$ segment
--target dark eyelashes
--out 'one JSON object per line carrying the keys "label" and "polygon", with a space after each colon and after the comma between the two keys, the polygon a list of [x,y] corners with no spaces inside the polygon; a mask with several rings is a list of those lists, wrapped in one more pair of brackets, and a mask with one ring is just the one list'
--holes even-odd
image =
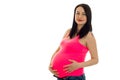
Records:
{"label": "dark eyelashes", "polygon": [[[76,14],[79,15],[81,14],[77,12]],[[82,15],[87,15],[84,13],[82,13]]]}

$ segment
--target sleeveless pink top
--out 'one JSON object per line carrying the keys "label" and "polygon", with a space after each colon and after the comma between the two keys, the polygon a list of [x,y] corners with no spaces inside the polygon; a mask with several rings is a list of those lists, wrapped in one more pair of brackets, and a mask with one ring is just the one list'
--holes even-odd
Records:
{"label": "sleeveless pink top", "polygon": [[53,58],[52,62],[53,68],[53,69],[57,70],[59,75],[57,76],[61,78],[67,76],[79,76],[83,74],[84,72],[83,68],[78,69],[70,73],[66,73],[63,69],[63,65],[64,66],[71,63],[69,60],[70,59],[75,60],[79,62],[84,62],[86,54],[88,50],[88,48],[83,45],[79,42],[79,36],[77,36],[71,39],[65,38],[64,38],[61,43],[60,45],[60,49]]}

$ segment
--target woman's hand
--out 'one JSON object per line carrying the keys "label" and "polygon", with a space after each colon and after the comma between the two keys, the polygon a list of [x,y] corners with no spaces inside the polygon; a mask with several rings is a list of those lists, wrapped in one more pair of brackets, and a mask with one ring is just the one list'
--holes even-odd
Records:
{"label": "woman's hand", "polygon": [[53,66],[49,66],[49,71],[56,76],[58,76],[58,74],[57,70],[53,70],[52,67]]}
{"label": "woman's hand", "polygon": [[74,60],[68,60],[72,63],[64,66],[64,70],[69,73],[74,71],[75,70],[79,69],[80,67],[80,63]]}

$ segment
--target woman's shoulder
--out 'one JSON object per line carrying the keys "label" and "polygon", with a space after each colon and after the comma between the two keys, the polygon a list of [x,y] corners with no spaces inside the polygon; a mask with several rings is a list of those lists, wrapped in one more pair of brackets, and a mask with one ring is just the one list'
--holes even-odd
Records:
{"label": "woman's shoulder", "polygon": [[93,33],[91,32],[87,32],[89,33],[85,36],[90,37],[94,37]]}
{"label": "woman's shoulder", "polygon": [[71,30],[71,28],[70,28],[68,29],[67,29],[63,37],[63,38],[68,37]]}
{"label": "woman's shoulder", "polygon": [[88,32],[88,34],[86,36],[86,40],[88,41],[95,40],[94,34],[92,32]]}
{"label": "woman's shoulder", "polygon": [[72,28],[67,29],[66,33],[67,32],[68,33],[70,33],[71,29]]}

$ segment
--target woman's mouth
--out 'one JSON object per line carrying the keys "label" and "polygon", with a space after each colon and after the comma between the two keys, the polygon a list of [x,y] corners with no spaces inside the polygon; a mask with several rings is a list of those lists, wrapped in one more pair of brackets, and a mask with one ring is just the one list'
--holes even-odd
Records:
{"label": "woman's mouth", "polygon": [[78,20],[80,22],[85,20]]}

